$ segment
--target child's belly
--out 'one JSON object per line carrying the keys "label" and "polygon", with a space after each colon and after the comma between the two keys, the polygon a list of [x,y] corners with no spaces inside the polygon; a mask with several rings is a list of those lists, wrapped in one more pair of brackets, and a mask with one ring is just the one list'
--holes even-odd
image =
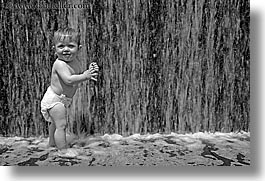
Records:
{"label": "child's belly", "polygon": [[78,84],[74,84],[76,85],[63,85],[62,87],[62,91],[64,95],[67,95],[65,96],[71,98],[75,95],[77,88],[78,90]]}
{"label": "child's belly", "polygon": [[65,83],[61,83],[59,84],[51,84],[51,87],[55,93],[59,95],[64,94],[66,97],[71,98],[75,95],[76,90],[78,89],[78,84],[71,85],[63,84]]}

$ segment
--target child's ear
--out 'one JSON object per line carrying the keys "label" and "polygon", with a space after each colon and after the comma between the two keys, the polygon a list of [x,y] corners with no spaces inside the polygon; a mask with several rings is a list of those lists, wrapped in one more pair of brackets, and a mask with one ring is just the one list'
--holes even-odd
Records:
{"label": "child's ear", "polygon": [[[52,46],[52,49],[55,50],[55,46]],[[54,54],[56,57],[57,55],[56,50]]]}

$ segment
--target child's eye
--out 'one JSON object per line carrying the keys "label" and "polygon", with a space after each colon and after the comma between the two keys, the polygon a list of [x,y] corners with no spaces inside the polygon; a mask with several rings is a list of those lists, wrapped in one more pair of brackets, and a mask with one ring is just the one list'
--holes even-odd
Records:
{"label": "child's eye", "polygon": [[60,48],[63,48],[65,46],[62,45],[60,45],[56,47]]}
{"label": "child's eye", "polygon": [[76,46],[72,45],[69,45],[69,48],[74,48]]}

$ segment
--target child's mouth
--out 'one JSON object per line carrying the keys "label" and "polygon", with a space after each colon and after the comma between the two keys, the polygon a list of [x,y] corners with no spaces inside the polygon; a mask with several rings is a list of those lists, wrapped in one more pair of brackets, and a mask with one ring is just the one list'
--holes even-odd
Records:
{"label": "child's mouth", "polygon": [[72,55],[70,54],[64,54],[62,55],[68,58]]}

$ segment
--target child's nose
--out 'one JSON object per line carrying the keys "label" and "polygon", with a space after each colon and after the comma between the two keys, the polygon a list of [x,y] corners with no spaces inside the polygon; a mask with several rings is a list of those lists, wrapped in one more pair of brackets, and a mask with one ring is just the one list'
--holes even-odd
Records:
{"label": "child's nose", "polygon": [[69,47],[65,46],[67,47],[64,47],[64,51],[69,51],[70,50]]}

